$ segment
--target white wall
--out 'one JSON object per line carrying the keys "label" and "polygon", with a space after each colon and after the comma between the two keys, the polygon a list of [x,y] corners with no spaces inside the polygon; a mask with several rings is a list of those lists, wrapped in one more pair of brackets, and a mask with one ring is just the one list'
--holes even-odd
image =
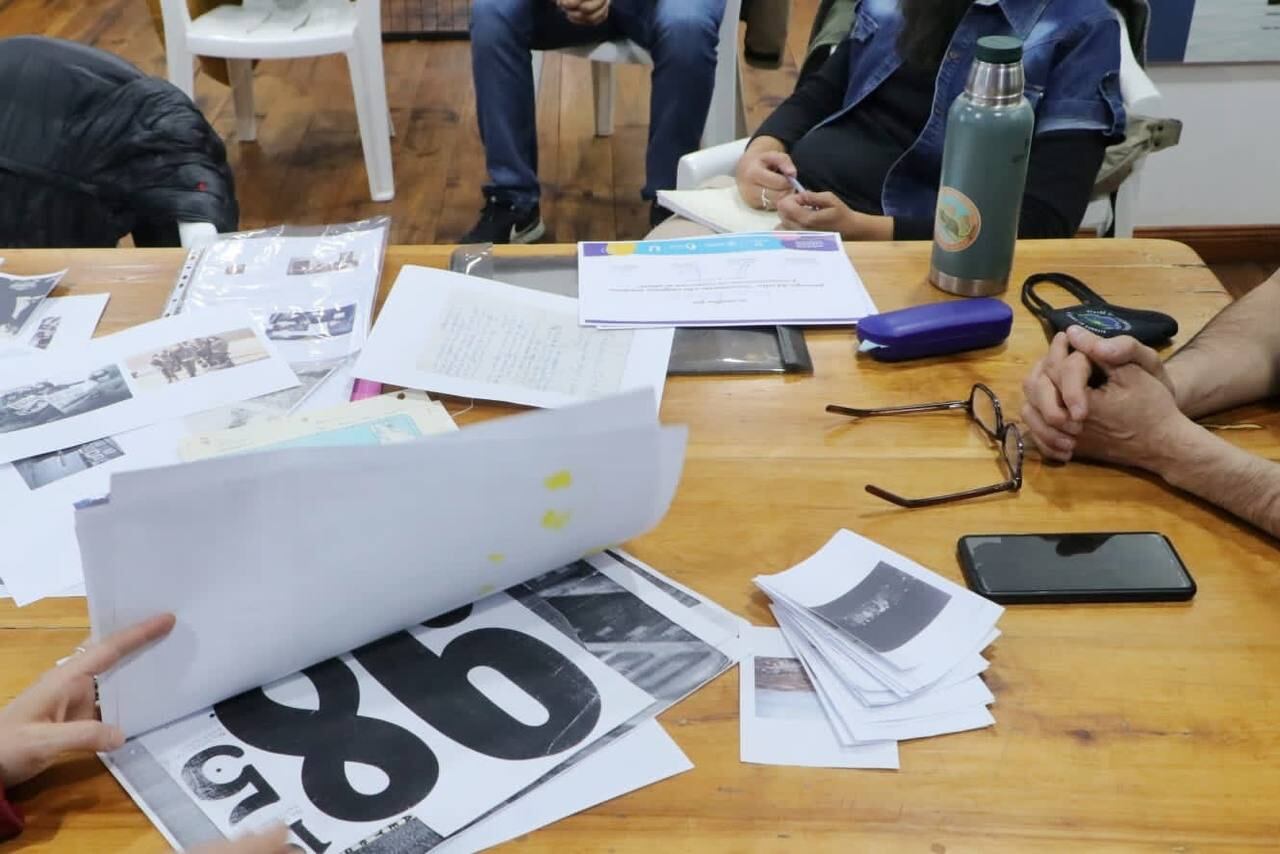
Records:
{"label": "white wall", "polygon": [[1181,145],[1150,157],[1144,169],[1137,223],[1141,226],[1280,224],[1280,64],[1257,64],[1186,66],[1151,66],[1148,71],[1164,97],[1164,115],[1185,121]]}

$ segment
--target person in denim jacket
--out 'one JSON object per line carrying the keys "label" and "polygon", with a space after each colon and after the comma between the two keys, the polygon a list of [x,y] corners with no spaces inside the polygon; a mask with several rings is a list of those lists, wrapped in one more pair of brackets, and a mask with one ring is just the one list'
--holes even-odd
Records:
{"label": "person in denim jacket", "polygon": [[756,208],[777,209],[785,228],[838,231],[848,240],[929,239],[932,233],[948,110],[965,85],[979,37],[1011,34],[1024,41],[1025,93],[1037,116],[1020,226],[1021,237],[1068,237],[1078,229],[1107,146],[1123,137],[1126,123],[1119,82],[1122,31],[1116,13],[1105,0],[862,0],[849,38],[766,120],[744,154],[735,177],[744,202]]}

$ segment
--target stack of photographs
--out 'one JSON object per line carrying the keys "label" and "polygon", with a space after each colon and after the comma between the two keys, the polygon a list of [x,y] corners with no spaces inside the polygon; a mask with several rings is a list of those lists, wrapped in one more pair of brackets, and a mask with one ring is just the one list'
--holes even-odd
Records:
{"label": "stack of photographs", "polygon": [[[995,722],[988,708],[995,699],[979,675],[989,666],[981,653],[1000,636],[995,626],[1004,609],[913,562],[849,531],[841,531],[817,554],[786,572],[755,578],[756,585],[770,597],[779,630],[757,630],[752,636],[750,666],[744,666],[742,761],[839,767],[896,767],[896,742],[984,728]],[[804,722],[824,717],[831,730],[818,732]],[[892,763],[884,750],[893,745]]]}

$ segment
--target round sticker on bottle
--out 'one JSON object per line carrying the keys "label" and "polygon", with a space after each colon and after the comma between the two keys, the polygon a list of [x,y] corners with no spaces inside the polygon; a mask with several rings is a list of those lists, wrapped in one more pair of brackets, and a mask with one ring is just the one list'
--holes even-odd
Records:
{"label": "round sticker on bottle", "polygon": [[940,248],[949,252],[959,252],[971,247],[981,234],[982,222],[981,213],[976,204],[968,196],[956,189],[944,186],[939,192],[935,224],[935,241]]}

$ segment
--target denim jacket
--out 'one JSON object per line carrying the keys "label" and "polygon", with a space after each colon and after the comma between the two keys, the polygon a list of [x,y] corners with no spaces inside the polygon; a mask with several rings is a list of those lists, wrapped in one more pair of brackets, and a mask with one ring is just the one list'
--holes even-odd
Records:
{"label": "denim jacket", "polygon": [[[1113,141],[1123,137],[1126,119],[1119,85],[1120,31],[1115,13],[1105,0],[976,0],[957,28],[938,73],[932,112],[921,134],[891,169],[885,181],[881,203],[885,215],[930,220],[935,210],[948,111],[955,98],[963,92],[979,38],[988,35],[1015,35],[1024,41],[1025,93],[1036,112],[1036,134],[1067,130],[1097,130]],[[821,124],[830,123],[858,105],[903,64],[896,46],[903,22],[898,0],[862,0],[850,37],[853,41],[843,108]]]}

